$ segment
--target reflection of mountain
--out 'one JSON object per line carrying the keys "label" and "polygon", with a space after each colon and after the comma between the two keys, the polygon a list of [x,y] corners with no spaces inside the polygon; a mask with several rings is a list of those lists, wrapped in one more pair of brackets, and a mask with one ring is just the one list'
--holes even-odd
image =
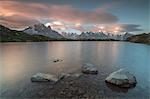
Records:
{"label": "reflection of mountain", "polygon": [[63,36],[57,32],[53,30],[52,30],[50,26],[48,27],[47,28],[44,24],[38,23],[40,24],[36,24],[25,29],[24,32],[29,33],[27,34],[31,34],[42,35],[47,36],[51,38],[63,38]]}
{"label": "reflection of mountain", "polygon": [[22,41],[46,41],[50,40],[50,38],[45,36],[39,35],[33,35],[27,34],[21,31],[12,30],[4,26],[0,25],[0,41],[3,42],[13,42],[11,41],[15,42],[19,41],[17,42]]}
{"label": "reflection of mountain", "polygon": [[146,34],[147,33],[142,33],[144,34],[135,35],[128,38],[127,40],[131,42],[141,43],[150,44],[150,33]]}

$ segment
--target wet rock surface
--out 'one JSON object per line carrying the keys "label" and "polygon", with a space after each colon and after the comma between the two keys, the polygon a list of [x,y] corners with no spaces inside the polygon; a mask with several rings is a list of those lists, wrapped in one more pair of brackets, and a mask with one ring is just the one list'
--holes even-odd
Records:
{"label": "wet rock surface", "polygon": [[[133,92],[129,94],[129,92],[127,95],[128,90],[132,90],[130,89],[126,89],[114,86],[110,84],[109,85],[105,83],[105,79],[106,77],[109,73],[106,74],[105,72],[99,72],[99,74],[95,75],[91,75],[76,73],[66,73],[63,75],[67,75],[62,79],[57,82],[58,83],[52,84],[49,82],[43,82],[45,83],[37,82],[33,82],[35,83],[28,82],[24,85],[18,86],[18,88],[17,89],[14,85],[14,88],[9,88],[2,92],[1,93],[0,98],[3,99],[9,99],[11,97],[19,99],[61,99],[104,99],[102,98],[107,99],[149,99],[148,96],[148,94],[143,96],[143,92],[145,94],[146,91],[141,89],[140,91],[136,90],[132,91]],[[80,75],[80,76],[77,75],[81,74]],[[142,90],[142,94],[141,92]]]}
{"label": "wet rock surface", "polygon": [[98,70],[97,70],[96,66],[90,63],[87,63],[83,64],[82,68],[82,72],[86,74],[98,74]]}
{"label": "wet rock surface", "polygon": [[54,59],[51,61],[55,63],[63,61],[62,59]]}
{"label": "wet rock surface", "polygon": [[127,87],[127,88],[135,86],[137,82],[135,76],[125,69],[121,69],[119,70],[114,72],[109,75],[105,80],[108,84],[109,83],[116,85],[120,87]]}
{"label": "wet rock surface", "polygon": [[[138,90],[133,88],[124,88],[116,86],[110,83],[105,83],[105,78],[112,72],[107,72],[103,69],[101,72],[99,69],[99,73],[96,75],[88,75],[80,72],[70,73],[61,73],[57,76],[59,80],[58,79],[57,83],[53,83],[47,82],[47,81],[43,83],[39,82],[33,82],[35,83],[28,82],[24,85],[20,85],[22,86],[20,88],[18,84],[18,90],[14,85],[14,88],[10,88],[10,86],[8,90],[7,89],[1,93],[0,98],[9,99],[9,97],[17,98],[22,99],[31,99],[29,98],[36,99],[104,99],[102,98],[107,99],[149,99],[149,97],[147,91],[142,89]],[[129,90],[134,90],[131,94]],[[141,92],[142,90],[142,94]]]}
{"label": "wet rock surface", "polygon": [[31,81],[34,82],[51,82],[55,83],[64,76],[58,77],[54,75],[43,73],[37,73],[31,77]]}

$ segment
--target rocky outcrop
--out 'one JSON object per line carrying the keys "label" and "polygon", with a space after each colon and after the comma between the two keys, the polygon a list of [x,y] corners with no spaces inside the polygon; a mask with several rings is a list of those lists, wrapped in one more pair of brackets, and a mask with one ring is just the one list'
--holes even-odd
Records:
{"label": "rocky outcrop", "polygon": [[100,40],[98,39],[104,40],[108,38],[107,35],[101,32],[96,33],[92,32],[82,32],[78,37],[78,39],[85,40]]}
{"label": "rocky outcrop", "polygon": [[85,32],[81,33],[78,37],[79,40],[115,40],[119,41],[117,40],[121,41],[125,40],[129,37],[133,36],[133,34],[127,33],[116,34],[110,33],[96,32]]}
{"label": "rocky outcrop", "polygon": [[57,32],[53,30],[52,30],[50,26],[48,27],[47,28],[44,24],[38,23],[40,24],[36,24],[25,29],[24,32],[29,33],[27,34],[32,34],[41,35],[48,36],[48,37],[57,39],[64,38],[62,35]]}
{"label": "rocky outcrop", "polygon": [[31,81],[34,82],[50,82],[55,83],[61,79],[69,77],[73,78],[77,78],[81,76],[81,74],[77,73],[73,74],[65,73],[61,73],[61,74],[57,76],[49,74],[43,73],[37,73],[31,77]]}
{"label": "rocky outcrop", "polygon": [[50,82],[55,83],[59,80],[63,78],[65,76],[60,76],[58,77],[54,75],[42,73],[38,73],[36,74],[31,77],[31,81],[34,82]]}
{"label": "rocky outcrop", "polygon": [[35,42],[40,41],[48,41],[52,39],[46,36],[40,35],[34,35],[28,34],[24,32],[16,30],[13,30],[6,27],[2,25],[0,25],[0,42],[24,42],[31,41],[29,42],[34,41],[34,42],[37,41]]}
{"label": "rocky outcrop", "polygon": [[56,62],[60,62],[64,60],[61,59],[53,59],[52,61],[56,63]]}
{"label": "rocky outcrop", "polygon": [[144,34],[135,35],[128,38],[127,37],[127,41],[138,43],[150,44],[150,33],[145,34],[147,33],[142,33]]}
{"label": "rocky outcrop", "polygon": [[120,87],[129,87],[127,88],[131,87],[135,86],[135,85],[137,82],[135,76],[127,71],[126,69],[121,69],[119,70],[114,72],[109,75],[105,80],[108,84],[109,83],[116,85]]}
{"label": "rocky outcrop", "polygon": [[82,68],[82,72],[86,74],[97,74],[98,72],[98,71],[95,65],[88,63],[84,63],[86,64],[83,64]]}
{"label": "rocky outcrop", "polygon": [[74,40],[78,40],[79,35],[76,33],[70,33],[62,32],[62,34],[65,38]]}

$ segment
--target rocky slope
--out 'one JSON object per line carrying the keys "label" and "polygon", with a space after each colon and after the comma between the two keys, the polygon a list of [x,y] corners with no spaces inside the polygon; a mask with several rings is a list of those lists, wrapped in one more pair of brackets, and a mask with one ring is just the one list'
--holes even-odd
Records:
{"label": "rocky slope", "polygon": [[32,35],[25,33],[21,31],[12,30],[2,25],[0,25],[0,42],[18,42],[33,41],[44,41],[53,40],[51,38],[41,35]]}
{"label": "rocky slope", "polygon": [[57,32],[53,30],[52,30],[50,26],[48,27],[47,28],[44,24],[38,23],[40,24],[36,24],[32,26],[30,26],[23,31],[26,33],[31,34],[42,35],[47,36],[51,38],[55,38],[59,39],[60,38],[64,38],[62,35]]}
{"label": "rocky slope", "polygon": [[135,35],[128,38],[127,37],[127,41],[138,43],[141,43],[150,44],[150,33],[145,34],[147,33],[142,33],[144,34]]}
{"label": "rocky slope", "polygon": [[63,36],[69,39],[80,40],[125,40],[129,37],[133,35],[128,33],[127,33],[119,35],[120,34],[116,35],[115,35],[111,33],[95,32],[97,33],[93,32],[83,32],[79,35],[75,33],[62,33]]}
{"label": "rocky slope", "polygon": [[78,38],[79,39],[99,39],[103,40],[108,38],[106,34],[102,33],[98,33],[88,32],[84,32],[80,34]]}
{"label": "rocky slope", "polygon": [[68,39],[73,39],[74,40],[78,39],[79,35],[75,33],[70,33],[62,32],[62,36],[63,36]]}

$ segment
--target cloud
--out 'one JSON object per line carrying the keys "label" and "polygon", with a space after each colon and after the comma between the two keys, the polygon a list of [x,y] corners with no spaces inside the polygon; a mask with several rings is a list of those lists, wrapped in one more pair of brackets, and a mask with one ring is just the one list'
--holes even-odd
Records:
{"label": "cloud", "polygon": [[[99,8],[88,10],[77,9],[70,5],[56,5],[47,3],[37,2],[26,2],[28,1],[22,2],[14,0],[12,1],[0,1],[0,23],[12,28],[21,28],[41,22],[46,23],[51,23],[51,26],[53,29],[62,31],[66,29],[73,29],[81,31],[81,32],[86,31],[91,31],[96,32],[101,31],[100,27],[103,26],[105,26],[104,27],[103,31],[112,32],[116,31],[119,32],[129,32],[142,31],[142,29],[140,29],[140,25],[132,24],[117,24],[118,20],[118,17],[106,11],[113,5],[109,4],[106,4],[102,6]],[[48,0],[45,1],[48,2]]]}
{"label": "cloud", "polygon": [[5,25],[11,28],[23,28],[27,26],[39,23],[39,21],[38,20],[29,18],[22,16],[16,15],[12,15],[14,16],[4,16],[6,17],[1,16],[0,19],[0,23]]}
{"label": "cloud", "polygon": [[115,32],[119,33],[126,32],[133,32],[140,31],[144,30],[140,28],[140,25],[132,24],[116,24],[102,25],[96,24],[98,25],[92,24],[90,25],[88,25],[76,27],[75,26],[71,28],[73,28],[79,30],[83,32],[87,31],[100,32],[100,31],[114,33]]}
{"label": "cloud", "polygon": [[121,27],[123,32],[132,32],[141,31],[144,30],[140,28],[140,25],[130,24],[121,24],[120,27]]}
{"label": "cloud", "polygon": [[1,1],[0,6],[0,17],[2,17],[0,20],[2,23],[12,25],[17,27],[20,25],[21,27],[24,26],[30,25],[33,21],[33,23],[38,21],[39,20],[44,18],[48,18],[54,20],[60,20],[72,23],[81,23],[88,24],[86,23],[105,24],[114,23],[118,21],[118,18],[112,14],[108,12],[103,8],[100,8],[87,11],[80,10],[72,7],[73,6],[67,5],[56,5],[37,3],[25,3],[14,1]]}

